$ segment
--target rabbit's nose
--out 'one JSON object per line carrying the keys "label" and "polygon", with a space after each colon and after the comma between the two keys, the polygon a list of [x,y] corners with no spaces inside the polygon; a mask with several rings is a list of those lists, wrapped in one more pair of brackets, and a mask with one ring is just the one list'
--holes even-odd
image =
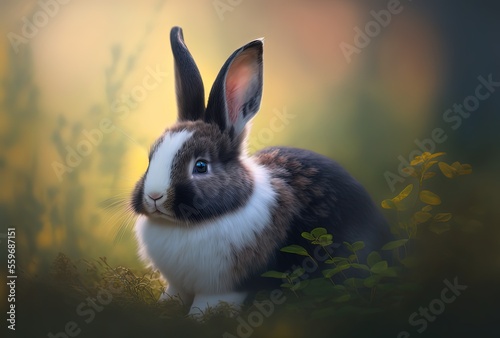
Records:
{"label": "rabbit's nose", "polygon": [[147,194],[149,198],[150,198],[154,201],[161,199],[164,195],[162,193],[158,192],[152,192]]}

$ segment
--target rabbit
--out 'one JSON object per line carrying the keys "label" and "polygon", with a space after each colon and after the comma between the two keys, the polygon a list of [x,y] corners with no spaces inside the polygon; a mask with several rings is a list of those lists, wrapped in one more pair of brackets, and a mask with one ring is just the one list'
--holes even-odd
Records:
{"label": "rabbit", "polygon": [[271,279],[262,277],[262,273],[269,270],[285,271],[302,262],[304,257],[279,251],[285,246],[297,243],[311,250],[313,246],[301,237],[301,232],[324,226],[333,236],[335,243],[364,241],[366,253],[379,248],[388,239],[386,223],[365,189],[335,161],[308,150],[283,147],[272,147],[261,150],[251,156],[247,154],[245,146],[249,123],[260,108],[263,86],[263,39],[254,40],[235,51],[223,65],[213,85],[205,108],[204,89],[200,73],[184,41],[182,28],[173,26],[170,37],[174,61],[178,121],[160,136],[150,149],[148,168],[136,184],[132,194],[131,205],[138,217],[134,227],[141,258],[159,270],[168,285],[160,300],[174,297],[191,306],[188,314],[196,316],[223,301],[240,309],[249,296],[260,287],[266,287]]}

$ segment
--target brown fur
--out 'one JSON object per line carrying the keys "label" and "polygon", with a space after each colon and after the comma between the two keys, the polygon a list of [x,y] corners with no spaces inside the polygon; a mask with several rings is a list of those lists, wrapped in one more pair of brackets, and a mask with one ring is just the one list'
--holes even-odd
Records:
{"label": "brown fur", "polygon": [[[311,203],[310,194],[320,197],[324,196],[324,191],[321,187],[314,184],[314,178],[318,171],[316,168],[304,168],[303,164],[296,159],[283,154],[277,149],[269,152],[264,152],[256,155],[253,159],[257,164],[266,167],[271,175],[271,183],[273,188],[277,193],[277,201],[272,213],[272,220],[270,225],[261,233],[257,236],[259,241],[255,243],[249,243],[242,251],[234,253],[234,272],[236,280],[240,281],[265,267],[276,250],[286,239],[291,222],[295,218],[301,216],[301,210]],[[320,206],[318,212],[322,212],[325,206]]]}

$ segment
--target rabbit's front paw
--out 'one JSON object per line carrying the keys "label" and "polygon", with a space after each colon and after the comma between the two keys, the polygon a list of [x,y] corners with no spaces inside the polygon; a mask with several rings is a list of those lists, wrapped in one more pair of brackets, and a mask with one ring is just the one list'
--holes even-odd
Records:
{"label": "rabbit's front paw", "polygon": [[160,295],[158,302],[175,300],[181,304],[189,304],[191,296],[189,298],[188,294],[176,288],[171,285],[169,285],[165,291]]}
{"label": "rabbit's front paw", "polygon": [[215,308],[223,303],[231,309],[227,314],[231,317],[235,316],[236,314],[241,308],[247,295],[247,292],[229,292],[229,293],[210,295],[195,295],[193,303],[188,314],[192,318],[199,321],[202,320],[205,314],[209,314],[212,312],[210,310]]}

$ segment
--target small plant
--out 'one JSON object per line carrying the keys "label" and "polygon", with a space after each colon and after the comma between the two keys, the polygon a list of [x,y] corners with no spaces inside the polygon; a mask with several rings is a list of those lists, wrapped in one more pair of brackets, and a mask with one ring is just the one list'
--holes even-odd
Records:
{"label": "small plant", "polygon": [[[333,242],[333,235],[328,233],[324,227],[314,228],[311,232],[304,232],[300,235],[314,245],[319,246],[329,258],[324,261],[324,268],[320,265],[304,247],[297,245],[293,245],[282,248],[280,251],[304,256],[313,261],[315,265],[321,272],[324,278],[304,279],[305,272],[304,268],[297,268],[290,272],[268,271],[261,276],[266,277],[283,279],[282,288],[292,291],[298,299],[302,298],[297,292],[301,290],[310,306],[315,303],[321,304],[321,310],[315,310],[311,313],[311,317],[322,317],[330,315],[339,309],[339,304],[344,303],[356,304],[358,312],[375,301],[379,286],[397,277],[400,270],[396,267],[391,267],[387,261],[382,259],[381,255],[375,251],[371,252],[367,257],[366,262],[360,262],[358,252],[366,246],[361,240],[353,243],[344,242],[343,244],[350,253],[348,257],[333,256],[330,249]],[[348,269],[359,270],[351,274],[346,273]],[[358,277],[348,277],[350,274]]]}
{"label": "small plant", "polygon": [[[418,229],[423,226],[427,226],[429,230],[437,234],[440,234],[449,230],[452,214],[448,212],[444,212],[432,213],[433,209],[442,203],[441,199],[436,193],[424,188],[425,182],[436,176],[436,172],[431,170],[437,164],[444,176],[450,179],[473,173],[470,164],[460,164],[460,162],[455,162],[449,165],[436,159],[446,154],[442,152],[432,154],[428,152],[424,152],[421,156],[417,156],[410,163],[411,166],[404,169],[405,172],[417,180],[416,184],[408,184],[395,198],[383,200],[381,204],[382,208],[396,211],[397,220],[391,229],[394,234],[409,240],[418,236]],[[399,241],[399,244],[403,245],[407,242]],[[398,248],[393,244],[392,249]]]}

